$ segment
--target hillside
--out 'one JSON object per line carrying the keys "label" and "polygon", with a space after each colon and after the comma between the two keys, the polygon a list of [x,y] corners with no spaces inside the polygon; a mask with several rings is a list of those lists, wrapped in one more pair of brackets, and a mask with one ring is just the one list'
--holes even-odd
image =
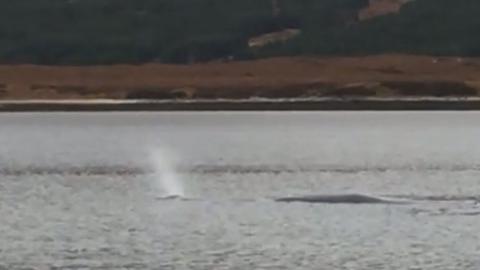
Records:
{"label": "hillside", "polygon": [[248,41],[251,37],[288,28],[316,29],[320,31],[343,26],[355,20],[359,9],[367,5],[369,0],[174,0],[16,0],[0,0],[0,62],[7,63],[62,64],[99,64],[161,62],[188,63],[226,58],[247,59],[257,56],[248,47]]}
{"label": "hillside", "polygon": [[0,0],[0,63],[9,64],[28,63],[54,65],[79,65],[158,62],[163,63],[192,63],[210,61],[244,60],[276,56],[324,55],[363,55],[383,53],[396,53],[461,56],[480,56],[480,40],[476,32],[480,23],[480,2],[476,0],[303,0],[108,0]]}
{"label": "hillside", "polygon": [[398,12],[359,22],[348,27],[338,28],[321,33],[315,30],[305,32],[297,39],[287,44],[265,51],[265,55],[300,55],[305,54],[334,55],[361,55],[383,53],[397,53],[460,56],[480,56],[480,39],[476,32],[480,25],[480,2],[473,0],[454,1],[450,0],[416,0],[404,4]]}

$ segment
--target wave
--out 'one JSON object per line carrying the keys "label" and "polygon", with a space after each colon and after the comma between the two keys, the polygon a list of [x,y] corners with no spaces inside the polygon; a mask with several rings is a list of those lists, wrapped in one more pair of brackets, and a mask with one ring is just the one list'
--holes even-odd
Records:
{"label": "wave", "polygon": [[442,201],[446,202],[465,201],[471,201],[480,202],[480,195],[385,195],[384,197],[409,200],[414,201],[431,201],[442,202]]}
{"label": "wave", "polygon": [[[258,174],[265,173],[270,174],[293,173],[330,173],[353,174],[367,172],[379,173],[393,171],[398,171],[402,172],[407,171],[446,171],[451,172],[474,171],[480,171],[480,165],[439,166],[432,165],[416,166],[349,166],[343,167],[339,166],[319,165],[304,165],[294,166],[265,164],[261,165],[230,165],[205,165],[179,166],[176,169],[178,173],[215,174]],[[35,165],[19,166],[15,166],[0,167],[0,175],[48,175],[52,174],[67,175],[140,175],[154,173],[154,170],[145,166],[109,165],[93,165],[75,166],[63,165],[41,166]]]}
{"label": "wave", "polygon": [[52,174],[61,175],[136,175],[148,173],[148,171],[139,167],[117,166],[59,166],[61,167],[53,166],[27,166],[23,167],[19,166],[13,167],[0,168],[0,175],[15,175],[13,176],[22,175],[54,175]]}

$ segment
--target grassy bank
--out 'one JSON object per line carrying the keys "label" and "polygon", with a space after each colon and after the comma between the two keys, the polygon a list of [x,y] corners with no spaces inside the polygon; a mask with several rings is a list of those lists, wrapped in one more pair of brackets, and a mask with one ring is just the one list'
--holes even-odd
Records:
{"label": "grassy bank", "polygon": [[252,61],[221,63],[208,63],[192,65],[168,65],[160,64],[75,67],[62,67],[23,65],[8,65],[0,66],[0,98],[25,100],[34,99],[96,99],[100,98],[125,100],[133,99],[170,100],[233,99],[267,98],[271,99],[292,98],[386,98],[417,97],[478,97],[480,89],[480,60],[475,58],[442,58],[426,56],[391,55],[364,57],[292,58],[276,58]]}

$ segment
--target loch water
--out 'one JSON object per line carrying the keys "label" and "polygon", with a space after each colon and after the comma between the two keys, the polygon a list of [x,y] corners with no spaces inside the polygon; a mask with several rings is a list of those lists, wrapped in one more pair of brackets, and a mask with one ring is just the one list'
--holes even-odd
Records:
{"label": "loch water", "polygon": [[[116,112],[109,113],[0,113],[0,269],[314,269],[480,269],[480,112]],[[405,204],[317,204],[276,202],[274,198],[317,194],[360,194],[409,202]],[[182,194],[183,198],[161,199],[169,195],[169,189]]]}

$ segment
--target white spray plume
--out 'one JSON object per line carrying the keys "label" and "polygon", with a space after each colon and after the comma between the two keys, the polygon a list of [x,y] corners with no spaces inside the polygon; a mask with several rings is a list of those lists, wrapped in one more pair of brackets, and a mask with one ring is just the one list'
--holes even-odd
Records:
{"label": "white spray plume", "polygon": [[179,176],[176,172],[175,166],[175,162],[176,158],[172,153],[163,149],[158,148],[151,152],[150,157],[153,168],[156,181],[160,184],[160,188],[162,189],[166,196],[175,196],[184,197],[185,195],[184,186],[183,188],[182,182]]}

